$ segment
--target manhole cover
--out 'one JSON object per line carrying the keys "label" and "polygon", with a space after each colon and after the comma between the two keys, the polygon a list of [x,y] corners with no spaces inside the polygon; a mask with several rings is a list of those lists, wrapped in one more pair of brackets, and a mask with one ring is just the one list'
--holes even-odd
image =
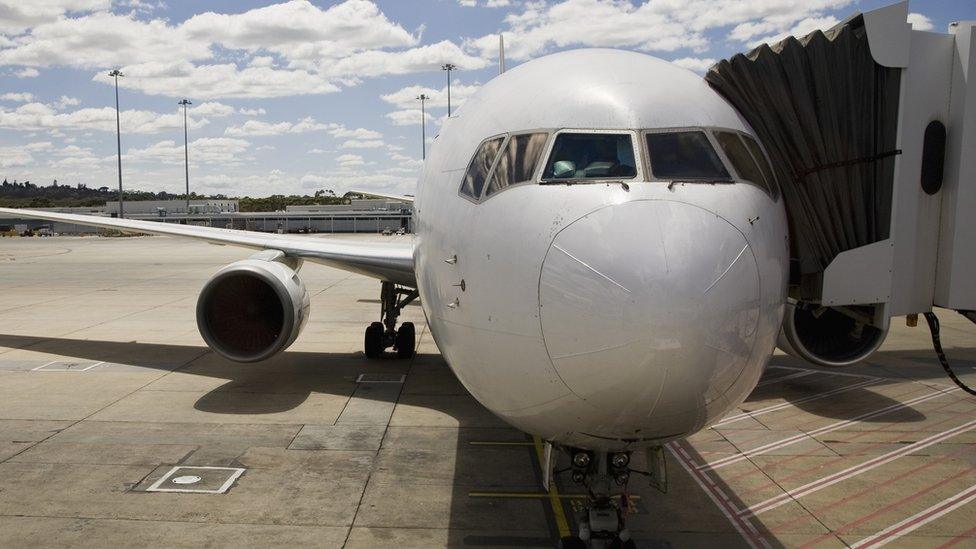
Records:
{"label": "manhole cover", "polygon": [[183,485],[194,484],[201,481],[202,479],[201,477],[194,475],[184,475],[172,479],[172,483]]}
{"label": "manhole cover", "polygon": [[365,373],[359,375],[356,380],[357,383],[404,383],[406,376],[401,374],[371,374]]}

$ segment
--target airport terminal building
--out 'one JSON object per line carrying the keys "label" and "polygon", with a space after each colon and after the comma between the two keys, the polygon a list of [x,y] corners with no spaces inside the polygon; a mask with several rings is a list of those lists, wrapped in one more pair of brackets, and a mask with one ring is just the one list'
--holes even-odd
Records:
{"label": "airport terminal building", "polygon": [[[349,204],[329,205],[288,206],[285,211],[265,212],[240,212],[238,200],[231,199],[213,200],[190,200],[188,213],[186,200],[152,201],[128,201],[123,204],[123,211],[126,218],[173,223],[180,223],[265,232],[300,233],[375,233],[402,230],[412,232],[412,205],[394,200],[380,199],[353,199]],[[0,232],[35,230],[46,228],[56,234],[89,234],[100,230],[70,224],[28,219],[0,219]],[[119,216],[119,202],[92,207],[39,208],[44,211],[112,217]]]}

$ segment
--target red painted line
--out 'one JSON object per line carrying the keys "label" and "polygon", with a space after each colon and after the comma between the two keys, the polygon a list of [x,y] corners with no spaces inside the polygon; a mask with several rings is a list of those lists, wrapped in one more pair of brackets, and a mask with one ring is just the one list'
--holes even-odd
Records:
{"label": "red painted line", "polygon": [[[780,487],[783,483],[806,475],[810,471],[802,470],[788,476],[780,478],[775,481],[768,480],[764,484],[739,493],[743,496],[771,487]],[[885,432],[885,427],[875,429],[859,431],[842,442],[848,443],[855,441],[867,435]],[[764,473],[760,468],[752,468],[725,479],[728,483],[736,480]],[[802,458],[811,456],[804,454],[797,454],[777,462],[776,467],[782,467]],[[946,418],[927,426],[928,430],[959,419],[956,416]],[[833,465],[846,459],[851,456],[840,456],[820,465],[821,468]],[[897,432],[894,436],[881,441],[877,444],[891,443],[900,440],[904,432]],[[958,403],[950,401],[935,408],[929,412],[937,412]],[[971,413],[965,416],[970,417]]]}
{"label": "red painted line", "polygon": [[[794,430],[798,430],[803,431],[819,423],[823,418],[818,416],[804,423],[802,423],[792,428]],[[793,413],[783,415],[777,419],[786,420],[807,413],[797,407],[792,407],[797,410]],[[918,390],[908,390],[902,393],[892,396],[887,396],[887,398],[895,400],[918,392]],[[760,440],[763,436],[762,432],[754,437],[738,441],[740,445],[746,445],[755,441]],[[912,389],[920,389],[913,386]],[[924,386],[921,388],[929,388]]]}
{"label": "red painted line", "polygon": [[790,490],[744,509],[740,510],[740,514],[755,516],[831,486],[892,462],[903,457],[924,449],[976,428],[976,419],[969,422],[925,438],[911,444],[877,456],[864,462]]}
{"label": "red painted line", "polygon": [[946,549],[961,542],[972,538],[976,538],[976,527],[975,527],[955,537],[949,541],[937,547],[937,549]]}
{"label": "red painted line", "polygon": [[851,548],[874,547],[879,547],[897,539],[955,510],[976,498],[976,484],[967,489],[936,504],[906,519],[852,545]]}
{"label": "red painted line", "polygon": [[729,521],[733,527],[753,549],[763,548],[770,549],[771,545],[756,529],[754,524],[748,519],[739,516],[735,511],[736,506],[710,476],[696,468],[694,461],[679,441],[665,445],[679,463],[709,497]]}
{"label": "red painted line", "polygon": [[954,388],[948,390],[932,392],[907,401],[894,404],[859,415],[853,418],[834,423],[808,432],[804,432],[779,441],[768,443],[752,449],[737,453],[715,461],[700,465],[698,469],[716,469],[742,461],[756,455],[760,455],[805,441],[813,439],[815,436],[839,430],[863,420],[901,410],[920,403],[953,393],[960,389]]}
{"label": "red painted line", "polygon": [[943,462],[951,458],[955,458],[971,452],[971,447],[965,446],[958,451],[935,457],[896,476],[890,477],[883,481],[872,485],[856,493],[848,495],[840,499],[829,502],[819,507],[810,509],[808,514],[796,516],[780,523],[768,525],[768,529],[773,532],[781,531],[784,529],[808,522],[813,519],[819,513],[831,509],[837,509],[868,494],[875,494],[879,490]]}
{"label": "red painted line", "polygon": [[942,480],[932,485],[907,496],[871,513],[846,524],[829,533],[824,534],[800,546],[800,549],[810,547],[828,539],[835,539],[835,535],[845,533],[849,530],[892,510],[906,503],[913,501],[926,494],[954,481],[958,478],[970,473],[976,471],[976,467],[970,467]]}

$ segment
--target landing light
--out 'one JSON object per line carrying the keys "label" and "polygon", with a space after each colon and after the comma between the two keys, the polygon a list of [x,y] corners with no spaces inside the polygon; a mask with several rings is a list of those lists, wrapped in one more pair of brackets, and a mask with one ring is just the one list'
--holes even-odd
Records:
{"label": "landing light", "polygon": [[585,452],[577,452],[573,457],[573,466],[580,468],[584,468],[588,467],[591,462],[591,457],[589,453]]}
{"label": "landing light", "polygon": [[613,467],[618,469],[627,467],[630,458],[629,454],[625,453],[614,453],[611,458],[611,463]]}

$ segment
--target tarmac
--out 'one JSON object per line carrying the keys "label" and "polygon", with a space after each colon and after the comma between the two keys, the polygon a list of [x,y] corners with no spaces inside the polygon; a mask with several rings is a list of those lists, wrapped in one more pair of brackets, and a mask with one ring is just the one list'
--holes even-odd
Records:
{"label": "tarmac", "polygon": [[[562,477],[551,494],[541,488],[537,441],[497,420],[459,385],[426,331],[421,307],[409,305],[400,319],[418,323],[418,354],[411,360],[366,360],[362,352],[363,328],[379,316],[379,284],[367,278],[308,263],[300,273],[311,294],[311,321],[291,349],[264,363],[244,365],[225,361],[206,348],[195,326],[194,308],[199,290],[216,269],[253,252],[161,237],[0,238],[0,547],[301,546],[336,547],[554,547],[560,535],[574,527],[581,491]],[[858,367],[826,371],[777,352],[760,385],[743,405],[716,426],[667,448],[669,491],[663,495],[635,476],[629,485],[638,502],[627,522],[640,547],[878,547],[976,547],[976,399],[955,388],[938,365],[923,319],[915,329],[897,317],[883,349]],[[958,374],[976,385],[976,326],[952,311],[940,311],[945,349]]]}

